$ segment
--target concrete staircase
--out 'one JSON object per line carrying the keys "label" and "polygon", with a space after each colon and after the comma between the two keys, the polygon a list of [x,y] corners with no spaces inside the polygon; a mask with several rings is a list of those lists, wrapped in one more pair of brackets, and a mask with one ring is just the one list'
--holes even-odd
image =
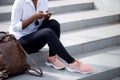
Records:
{"label": "concrete staircase", "polygon": [[[99,78],[98,80],[111,80],[112,78],[119,77],[118,72],[119,74],[118,70],[120,70],[120,63],[117,61],[120,61],[120,13],[119,11],[107,10],[99,10],[94,8],[95,3],[91,0],[49,0],[49,10],[54,13],[53,14],[52,18],[57,19],[61,24],[62,33],[61,37],[61,41],[67,50],[72,56],[85,62],[89,64],[93,65],[94,70],[92,74],[84,75],[77,73],[71,73],[66,70],[55,70],[52,68],[45,66],[44,62],[45,62],[48,55],[48,46],[46,46],[41,50],[37,53],[33,54],[31,54],[31,57],[38,63],[39,63],[44,73],[44,77],[41,78],[32,76],[27,74],[25,74],[10,78],[8,80],[35,80],[85,80],[96,80],[96,75],[97,76],[105,78],[103,79]],[[0,4],[0,31],[8,31],[8,29],[10,25],[10,20],[11,10],[12,4],[14,0],[4,0],[4,3],[3,0]],[[26,61],[32,65],[30,61],[28,60]],[[104,74],[108,74],[108,76],[102,75]],[[111,77],[109,76],[114,75]]]}

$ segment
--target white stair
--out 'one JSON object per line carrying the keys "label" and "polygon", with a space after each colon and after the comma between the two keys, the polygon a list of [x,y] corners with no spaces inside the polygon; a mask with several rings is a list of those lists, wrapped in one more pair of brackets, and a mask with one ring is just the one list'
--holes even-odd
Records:
{"label": "white stair", "polygon": [[77,12],[70,13],[58,15],[54,15],[51,17],[59,21],[61,24],[62,31],[67,31],[74,30],[78,29],[76,30],[83,28],[97,26],[95,25],[107,24],[117,22],[119,21],[120,12],[118,11],[103,10],[90,10],[92,11]]}
{"label": "white stair", "polygon": [[57,1],[53,1],[49,2],[49,9],[52,13],[53,11],[53,14],[59,14],[68,13],[71,12],[69,13],[74,12],[81,11],[90,10],[94,9],[94,6],[93,1],[89,0],[80,0],[82,1],[78,0],[55,0]]}

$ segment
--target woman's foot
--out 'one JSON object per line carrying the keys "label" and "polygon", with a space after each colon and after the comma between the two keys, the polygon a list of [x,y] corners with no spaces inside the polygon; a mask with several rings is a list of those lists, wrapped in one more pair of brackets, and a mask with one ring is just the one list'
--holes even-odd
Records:
{"label": "woman's foot", "polygon": [[65,65],[56,57],[58,56],[54,56],[52,57],[48,57],[48,61],[47,59],[46,64],[47,66],[51,66],[55,68],[56,69],[64,69],[65,67]]}
{"label": "woman's foot", "polygon": [[81,63],[83,62],[75,61],[74,63],[68,64],[67,70],[71,72],[78,72],[83,74],[87,74],[92,72],[92,67],[89,65]]}

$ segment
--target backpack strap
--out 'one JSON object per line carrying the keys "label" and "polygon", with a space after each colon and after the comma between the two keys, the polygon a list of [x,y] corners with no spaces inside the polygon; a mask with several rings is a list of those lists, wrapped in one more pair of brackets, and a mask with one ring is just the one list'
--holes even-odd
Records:
{"label": "backpack strap", "polygon": [[[17,42],[20,47],[24,52],[27,57],[29,58],[33,65],[35,65],[38,69],[39,70],[35,69],[31,68],[31,67],[27,69],[27,72],[33,75],[42,77],[43,75],[43,73],[40,67],[39,66],[30,56],[22,47],[18,41]],[[34,74],[34,72],[35,72],[35,73]]]}

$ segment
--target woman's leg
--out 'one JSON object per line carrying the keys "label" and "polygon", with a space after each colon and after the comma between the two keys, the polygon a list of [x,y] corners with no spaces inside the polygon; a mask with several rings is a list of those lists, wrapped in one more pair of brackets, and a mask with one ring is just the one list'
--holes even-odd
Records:
{"label": "woman's leg", "polygon": [[[47,42],[52,51],[55,51],[53,52],[57,53],[57,55],[64,59],[68,64],[68,65],[67,69],[72,72],[88,73],[90,73],[92,70],[91,66],[85,64],[85,65],[81,63],[78,61],[74,60],[74,58],[69,55],[63,46],[54,32],[54,31],[49,28],[44,28],[46,29],[42,29],[28,35],[23,37],[18,40],[23,47],[27,52],[32,52],[33,50],[33,52],[39,49],[45,45]],[[58,67],[64,66],[63,64]],[[58,60],[57,58],[57,62],[58,64]],[[54,63],[54,59],[52,62]]]}
{"label": "woman's leg", "polygon": [[[42,26],[40,26],[38,30],[45,28],[49,28],[53,30],[59,39],[60,37],[60,32],[61,34],[60,26],[59,22],[54,19],[50,19],[52,20],[49,20],[45,22],[43,22]],[[53,51],[52,51],[51,47],[49,51],[49,56],[51,57],[56,55],[58,53],[56,53]]]}
{"label": "woman's leg", "polygon": [[58,21],[54,19],[51,19],[45,22],[43,22],[42,26],[39,27],[38,30],[45,28],[49,28],[53,30],[57,36],[59,38],[60,38],[61,30],[60,29],[60,25]]}
{"label": "woman's leg", "polygon": [[[18,40],[19,42],[27,53],[32,54],[30,53],[38,52],[38,50],[45,46],[47,42],[46,41],[42,39],[42,36],[44,33],[45,32],[41,30],[41,31],[34,32],[32,33],[22,37]],[[38,38],[41,38],[41,39],[38,40]],[[40,32],[42,33],[39,33]]]}
{"label": "woman's leg", "polygon": [[[78,72],[86,74],[84,73],[90,73],[92,71],[92,67],[90,65],[84,64],[78,61],[74,60],[74,62],[72,62],[72,58],[70,62],[72,63],[69,63],[68,61],[68,65],[67,69],[72,72]],[[53,56],[57,54],[53,52],[55,51],[52,51],[51,47],[50,49],[50,53],[49,51],[50,55],[49,54],[50,58],[49,56],[48,61],[52,62],[50,65],[49,63],[46,65],[51,66],[52,66],[57,69],[61,69],[65,67],[63,64],[64,63],[62,63],[55,57],[57,56]],[[60,24],[55,20],[48,20],[50,21],[46,21],[48,22],[44,24],[43,27],[46,27],[52,29],[55,33],[59,40],[60,36]],[[70,56],[67,52],[65,53],[69,55],[68,56],[68,57],[65,56],[66,58],[70,58],[69,56]],[[65,55],[62,55],[60,52],[58,55],[61,56],[59,55],[63,56]],[[53,66],[56,65],[55,67]]]}
{"label": "woman's leg", "polygon": [[[45,45],[47,42],[48,44],[48,45],[52,51],[62,58],[63,59],[68,63],[71,63],[75,61],[73,57],[71,57],[65,49],[63,45],[61,43],[56,35],[52,29],[48,28],[44,28],[44,29],[39,30],[35,32],[23,37],[18,40],[23,47],[27,52],[30,52],[31,50],[31,52],[39,49]],[[36,50],[33,50],[34,49]]]}

